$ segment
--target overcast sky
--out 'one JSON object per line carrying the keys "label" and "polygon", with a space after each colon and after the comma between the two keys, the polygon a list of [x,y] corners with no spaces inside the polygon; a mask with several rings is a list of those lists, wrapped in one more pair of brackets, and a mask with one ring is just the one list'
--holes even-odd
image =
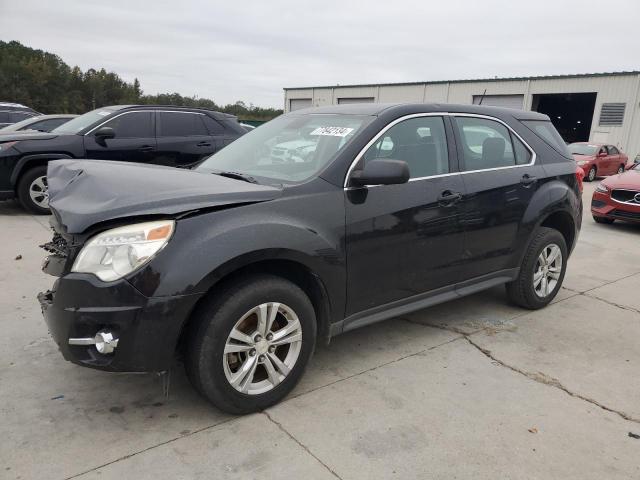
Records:
{"label": "overcast sky", "polygon": [[0,0],[0,40],[17,40],[26,45],[58,54],[70,65],[79,65],[82,69],[103,67],[130,81],[137,77],[146,93],[178,92],[183,95],[206,97],[223,104],[240,100],[262,106],[283,107],[283,87],[363,83],[374,83],[598,72],[640,69],[640,0],[508,0],[445,0],[341,1],[269,0],[257,1],[173,0]]}

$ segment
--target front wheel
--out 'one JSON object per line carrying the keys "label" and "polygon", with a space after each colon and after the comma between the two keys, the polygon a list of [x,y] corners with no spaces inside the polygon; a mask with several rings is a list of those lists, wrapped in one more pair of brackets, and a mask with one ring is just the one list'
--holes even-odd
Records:
{"label": "front wheel", "polygon": [[507,284],[507,293],[512,302],[525,308],[532,309],[542,308],[551,302],[560,290],[566,271],[568,252],[565,240],[560,232],[552,228],[541,227],[530,244],[526,252],[517,279]]}
{"label": "front wheel", "polygon": [[242,414],[262,410],[278,402],[293,389],[301,377],[314,349],[316,337],[316,321],[314,309],[307,295],[296,285],[279,277],[259,274],[216,293],[196,314],[195,323],[189,334],[185,366],[189,377],[195,388],[212,403],[220,409],[233,414]]}
{"label": "front wheel", "polygon": [[47,176],[47,166],[39,166],[29,170],[20,178],[17,189],[18,198],[21,204],[25,209],[34,214],[43,215],[50,213],[49,206],[49,200]]}
{"label": "front wheel", "polygon": [[586,178],[587,181],[591,182],[595,180],[597,171],[595,166],[592,166],[587,175]]}

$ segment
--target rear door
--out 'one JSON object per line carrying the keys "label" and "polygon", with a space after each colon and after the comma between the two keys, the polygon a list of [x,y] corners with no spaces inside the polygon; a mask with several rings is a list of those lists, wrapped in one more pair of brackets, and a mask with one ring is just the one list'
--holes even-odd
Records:
{"label": "rear door", "polygon": [[208,120],[216,122],[202,113],[178,111],[158,111],[157,116],[158,121],[157,138],[157,154],[156,163],[178,167],[189,168],[197,163],[206,156],[210,155],[218,149],[215,137],[209,131],[207,126]]}
{"label": "rear door", "polygon": [[617,173],[618,167],[624,163],[620,158],[620,152],[615,146],[611,145],[607,145],[608,157],[610,161],[610,165],[609,174],[611,175]]}
{"label": "rear door", "polygon": [[[85,135],[84,139],[86,158],[125,161],[143,163],[153,163],[156,150],[154,115],[153,111],[130,111],[117,115]],[[112,127],[116,137],[108,139],[95,138],[94,131],[102,127]]]}
{"label": "rear door", "polygon": [[542,167],[535,164],[533,152],[518,136],[499,120],[475,115],[456,115],[452,117],[458,148],[459,158],[466,194],[461,204],[463,209],[462,222],[465,232],[465,246],[463,260],[462,281],[514,267],[508,264],[514,252],[519,236],[519,228],[530,200],[538,188],[538,179],[544,175]]}
{"label": "rear door", "polygon": [[460,174],[456,172],[455,148],[449,123],[441,116],[424,115],[405,119],[386,128],[357,162],[354,170],[360,170],[367,161],[377,158],[390,158],[408,162],[411,178],[408,183],[396,185],[383,185],[346,188],[345,193],[347,264],[349,282],[347,316],[395,301],[455,284],[460,274],[460,259],[463,251],[464,235],[460,220],[460,206],[458,202],[462,198],[463,184]]}

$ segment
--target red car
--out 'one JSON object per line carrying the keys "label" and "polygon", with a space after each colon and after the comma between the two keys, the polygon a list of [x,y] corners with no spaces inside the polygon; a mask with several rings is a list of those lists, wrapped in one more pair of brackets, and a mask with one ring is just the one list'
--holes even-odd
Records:
{"label": "red car", "polygon": [[606,176],[624,172],[628,159],[627,155],[620,151],[616,146],[598,143],[579,142],[568,145],[569,150],[576,161],[578,166],[582,168],[585,174],[585,181],[593,181],[598,176]]}
{"label": "red car", "polygon": [[628,170],[622,174],[604,179],[596,188],[593,194],[591,206],[591,210],[594,220],[599,223],[613,223],[616,219],[620,220],[640,222],[640,163],[633,168]]}

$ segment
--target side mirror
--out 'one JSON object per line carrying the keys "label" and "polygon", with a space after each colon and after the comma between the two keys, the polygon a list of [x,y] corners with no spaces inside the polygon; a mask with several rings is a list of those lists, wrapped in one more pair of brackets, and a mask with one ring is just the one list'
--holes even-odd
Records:
{"label": "side mirror", "polygon": [[351,177],[351,182],[357,186],[372,185],[381,185],[402,184],[408,182],[410,175],[408,164],[404,161],[388,159],[378,158],[367,162],[362,170],[354,171]]}
{"label": "side mirror", "polygon": [[608,154],[605,152],[599,152],[597,156],[600,157],[606,157]]}
{"label": "side mirror", "polygon": [[110,127],[101,127],[94,132],[94,137],[95,135],[96,142],[104,146],[106,144],[105,140],[107,139],[114,138],[116,135],[114,129]]}

